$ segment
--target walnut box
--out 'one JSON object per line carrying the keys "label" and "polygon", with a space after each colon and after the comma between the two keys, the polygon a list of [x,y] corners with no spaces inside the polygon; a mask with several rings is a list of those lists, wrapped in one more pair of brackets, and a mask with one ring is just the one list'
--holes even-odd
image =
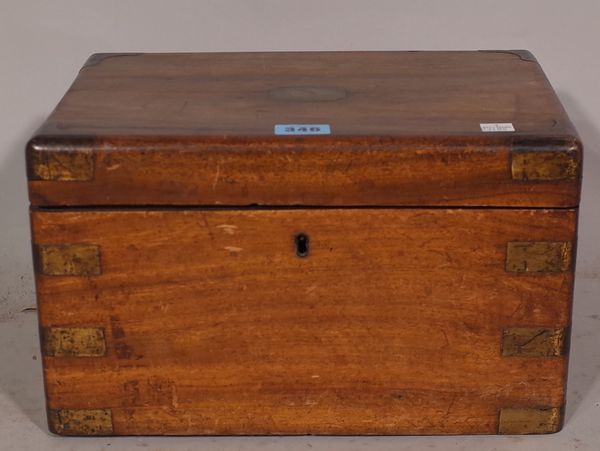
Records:
{"label": "walnut box", "polygon": [[63,435],[454,434],[507,434],[550,433],[561,429],[565,401],[582,150],[577,134],[535,58],[527,51],[472,51],[464,52],[328,52],[161,54],[98,54],[91,56],[58,106],[26,147],[41,343],[50,430]]}

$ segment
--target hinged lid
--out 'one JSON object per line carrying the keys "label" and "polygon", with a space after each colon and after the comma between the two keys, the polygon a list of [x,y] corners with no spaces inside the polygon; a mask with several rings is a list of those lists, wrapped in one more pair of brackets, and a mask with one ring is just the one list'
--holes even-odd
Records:
{"label": "hinged lid", "polygon": [[570,207],[578,205],[581,169],[581,147],[575,131],[536,60],[526,51],[476,51],[472,52],[312,52],[278,53],[132,54],[96,54],[90,58],[61,102],[31,141],[27,150],[30,199],[35,206],[182,205],[363,206],[469,206]]}

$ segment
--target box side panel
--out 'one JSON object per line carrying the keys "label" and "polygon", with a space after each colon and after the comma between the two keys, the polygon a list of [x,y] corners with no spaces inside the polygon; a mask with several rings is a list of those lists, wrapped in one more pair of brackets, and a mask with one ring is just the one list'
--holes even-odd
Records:
{"label": "box side panel", "polygon": [[224,205],[233,206],[261,205],[268,206],[379,206],[576,207],[579,202],[581,163],[581,146],[575,138],[526,140],[494,136],[488,138],[430,137],[394,139],[382,138],[351,138],[233,139],[229,140],[188,138],[118,138],[63,140],[40,138],[31,142],[28,151],[30,201],[34,206],[179,205],[202,206]]}
{"label": "box side panel", "polygon": [[[52,430],[68,435],[205,434],[399,434],[540,433],[556,431],[561,425],[572,294],[576,210],[410,209],[174,210],[32,211],[32,226],[35,249],[53,249],[62,254],[36,264],[40,322],[45,353],[43,360]],[[98,249],[95,272],[76,270],[89,267],[89,258],[77,258],[78,251]],[[299,256],[297,234],[305,234],[307,250]],[[68,259],[68,273],[52,267],[64,267]]]}

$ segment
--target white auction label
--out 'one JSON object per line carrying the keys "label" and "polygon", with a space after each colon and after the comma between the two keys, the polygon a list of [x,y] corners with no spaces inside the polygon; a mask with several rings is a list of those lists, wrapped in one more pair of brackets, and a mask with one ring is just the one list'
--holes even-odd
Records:
{"label": "white auction label", "polygon": [[278,124],[274,126],[274,131],[275,135],[326,135],[331,134],[331,129],[329,124]]}
{"label": "white auction label", "polygon": [[514,132],[515,129],[512,123],[480,123],[481,131],[484,132]]}

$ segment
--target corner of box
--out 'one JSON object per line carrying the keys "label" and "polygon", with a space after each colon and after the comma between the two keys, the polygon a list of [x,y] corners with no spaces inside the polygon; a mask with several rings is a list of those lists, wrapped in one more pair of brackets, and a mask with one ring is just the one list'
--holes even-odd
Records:
{"label": "corner of box", "polygon": [[526,49],[511,49],[507,50],[480,50],[481,52],[492,53],[503,53],[513,55],[519,57],[523,61],[529,62],[533,62],[537,63],[537,59],[532,52]]}
{"label": "corner of box", "polygon": [[558,432],[563,428],[564,424],[565,409],[564,405],[560,407],[530,407],[500,408],[498,416],[498,434],[503,435],[534,435],[553,434]]}
{"label": "corner of box", "polygon": [[36,135],[26,144],[26,162],[28,181],[46,181],[63,182],[76,181],[80,182],[93,180],[95,171],[95,160],[93,150],[95,146],[95,138],[90,136],[54,136]]}
{"label": "corner of box", "polygon": [[83,63],[82,69],[100,64],[103,61],[109,58],[119,57],[126,56],[136,56],[141,55],[144,53],[137,52],[133,53],[133,52],[126,53],[104,52],[97,52],[99,53],[94,53],[89,56],[84,64]]}
{"label": "corner of box", "polygon": [[114,434],[113,426],[112,409],[55,409],[47,408],[48,429],[53,434],[61,436],[108,436]]}

